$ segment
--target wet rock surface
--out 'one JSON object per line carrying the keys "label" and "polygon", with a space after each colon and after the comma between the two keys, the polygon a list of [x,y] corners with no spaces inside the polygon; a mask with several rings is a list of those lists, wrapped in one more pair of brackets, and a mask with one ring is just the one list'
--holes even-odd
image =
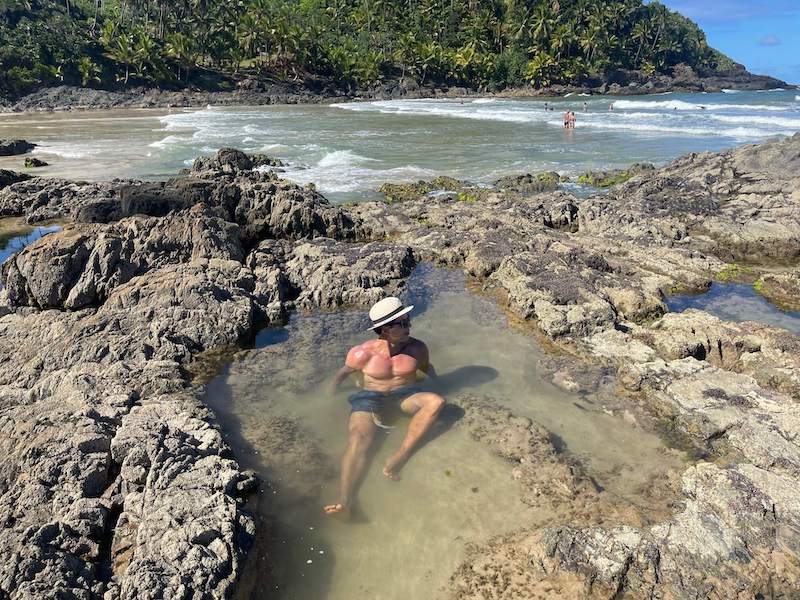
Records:
{"label": "wet rock surface", "polygon": [[0,156],[11,156],[24,154],[31,151],[36,146],[34,144],[22,139],[9,140],[5,139],[0,139]]}
{"label": "wet rock surface", "polygon": [[[237,465],[187,374],[204,354],[244,345],[265,325],[284,322],[286,311],[366,306],[386,292],[398,290],[418,261],[463,268],[485,292],[496,294],[519,321],[533,327],[551,343],[591,362],[600,378],[614,377],[636,414],[646,413],[676,445],[691,450],[700,462],[652,486],[652,502],[637,506],[596,489],[579,467],[557,454],[544,429],[478,398],[459,397],[471,434],[507,460],[527,503],[551,507],[556,518],[542,526],[476,547],[451,581],[453,598],[516,598],[559,593],[571,597],[737,597],[738,593],[790,598],[800,577],[800,513],[795,494],[800,477],[799,340],[787,332],[753,323],[731,324],[697,311],[666,315],[665,295],[678,291],[703,291],[738,259],[757,271],[780,259],[796,271],[800,234],[800,200],[794,166],[800,166],[800,134],[790,139],[713,154],[691,155],[629,179],[606,195],[581,200],[560,190],[532,194],[506,183],[473,196],[428,195],[427,185],[407,189],[402,202],[336,207],[314,191],[280,180],[268,163],[229,149],[197,162],[186,177],[159,184],[136,182],[84,184],[37,178],[12,184],[0,191],[0,214],[26,216],[30,222],[58,216],[72,223],[15,254],[4,266],[0,327],[0,400],[5,460],[0,471],[0,503],[8,508],[0,533],[0,593],[19,598],[50,590],[75,597],[224,596],[231,589],[254,528],[239,499],[253,482]],[[579,390],[583,379],[562,369],[553,373],[554,385]],[[774,288],[792,290],[792,276],[775,279]]]}

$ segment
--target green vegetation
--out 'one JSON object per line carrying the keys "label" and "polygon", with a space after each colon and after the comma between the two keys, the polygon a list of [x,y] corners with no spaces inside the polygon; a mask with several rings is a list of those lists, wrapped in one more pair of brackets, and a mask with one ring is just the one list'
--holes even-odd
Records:
{"label": "green vegetation", "polygon": [[751,282],[758,276],[751,268],[735,263],[729,263],[721,270],[715,274],[714,279],[723,282]]}
{"label": "green vegetation", "polygon": [[731,61],[707,45],[704,33],[693,23],[656,2],[644,5],[642,0],[325,0],[62,0],[0,0],[0,95],[15,96],[44,85],[64,83],[86,86],[121,87],[134,84],[185,85],[224,88],[231,85],[231,79],[243,75],[319,83],[319,79],[335,81],[339,89],[353,90],[410,75],[420,83],[480,86],[495,89],[526,84],[578,83],[622,67],[656,73],[682,62],[712,69],[731,67]]}
{"label": "green vegetation", "polygon": [[602,188],[611,187],[628,181],[634,174],[627,170],[613,170],[602,172],[588,172],[583,174],[578,177],[578,183]]}
{"label": "green vegetation", "polygon": [[384,194],[386,203],[402,202],[402,201],[415,199],[436,190],[455,191],[463,189],[465,183],[450,177],[444,176],[440,176],[430,181],[421,180],[416,183],[386,183],[381,186],[378,191]]}

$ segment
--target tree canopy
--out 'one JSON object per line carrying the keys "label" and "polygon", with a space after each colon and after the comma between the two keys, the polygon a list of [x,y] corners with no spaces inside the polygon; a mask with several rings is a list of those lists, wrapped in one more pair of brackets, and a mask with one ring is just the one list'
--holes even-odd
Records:
{"label": "tree canopy", "polygon": [[497,89],[511,86],[574,83],[620,68],[660,73],[679,63],[716,70],[732,67],[731,61],[708,46],[703,32],[695,23],[655,2],[645,4],[640,0],[61,0],[0,0],[0,94],[17,95],[38,87],[63,82],[86,86],[122,86],[134,84],[203,83],[203,73],[219,74],[217,81],[242,73],[298,80],[308,77],[330,78],[341,89],[369,88],[386,80],[409,76],[421,82]]}

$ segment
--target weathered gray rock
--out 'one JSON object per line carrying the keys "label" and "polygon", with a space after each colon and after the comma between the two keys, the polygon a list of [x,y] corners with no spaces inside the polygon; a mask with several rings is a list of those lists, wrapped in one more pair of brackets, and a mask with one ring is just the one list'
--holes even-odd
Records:
{"label": "weathered gray rock", "polygon": [[23,173],[21,173],[5,169],[0,169],[0,189],[4,188],[14,183],[27,180],[33,176]]}
{"label": "weathered gray rock", "polygon": [[795,311],[800,311],[800,269],[796,268],[790,271],[775,273],[766,273],[759,278],[754,285],[757,291],[771,302],[786,310]]}
{"label": "weathered gray rock", "polygon": [[133,217],[108,225],[85,225],[69,226],[32,244],[3,265],[3,273],[9,301],[14,304],[51,308],[79,309],[101,303],[114,288],[149,270],[198,259],[217,259],[242,261],[243,255],[237,226],[217,218],[203,205],[197,205],[192,209],[178,213],[171,219]]}
{"label": "weathered gray rock", "polygon": [[0,142],[0,156],[8,156],[24,154],[32,150],[36,145],[25,140],[19,139],[10,140],[8,139],[2,139]]}
{"label": "weathered gray rock", "polygon": [[680,245],[712,254],[725,261],[745,261],[753,263],[797,260],[800,255],[800,188],[797,169],[800,164],[800,133],[790,138],[754,146],[745,146],[716,154],[709,153],[693,154],[680,158],[652,174],[636,177],[614,189],[608,196],[593,198],[581,204],[579,219],[581,232],[596,236],[644,240],[650,244],[671,246]]}

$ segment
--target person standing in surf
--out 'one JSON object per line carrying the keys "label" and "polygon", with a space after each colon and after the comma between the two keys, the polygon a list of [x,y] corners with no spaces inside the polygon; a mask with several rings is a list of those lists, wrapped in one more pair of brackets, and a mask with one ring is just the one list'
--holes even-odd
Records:
{"label": "person standing in surf", "polygon": [[347,354],[344,365],[335,375],[331,385],[331,395],[350,374],[360,373],[361,389],[349,396],[351,411],[348,426],[348,444],[341,461],[340,490],[337,501],[324,507],[325,514],[348,517],[355,489],[364,472],[368,450],[371,444],[377,427],[381,425],[379,418],[381,411],[396,403],[403,412],[413,415],[404,438],[399,447],[387,460],[383,468],[383,474],[393,480],[399,479],[399,471],[409,458],[421,439],[434,423],[446,402],[438,394],[422,391],[417,384],[417,374],[420,370],[429,377],[436,377],[435,370],[429,359],[428,348],[423,342],[410,336],[410,319],[408,315],[414,307],[405,305],[396,297],[388,297],[374,304],[368,313],[372,323],[371,329],[378,337],[351,348]]}

